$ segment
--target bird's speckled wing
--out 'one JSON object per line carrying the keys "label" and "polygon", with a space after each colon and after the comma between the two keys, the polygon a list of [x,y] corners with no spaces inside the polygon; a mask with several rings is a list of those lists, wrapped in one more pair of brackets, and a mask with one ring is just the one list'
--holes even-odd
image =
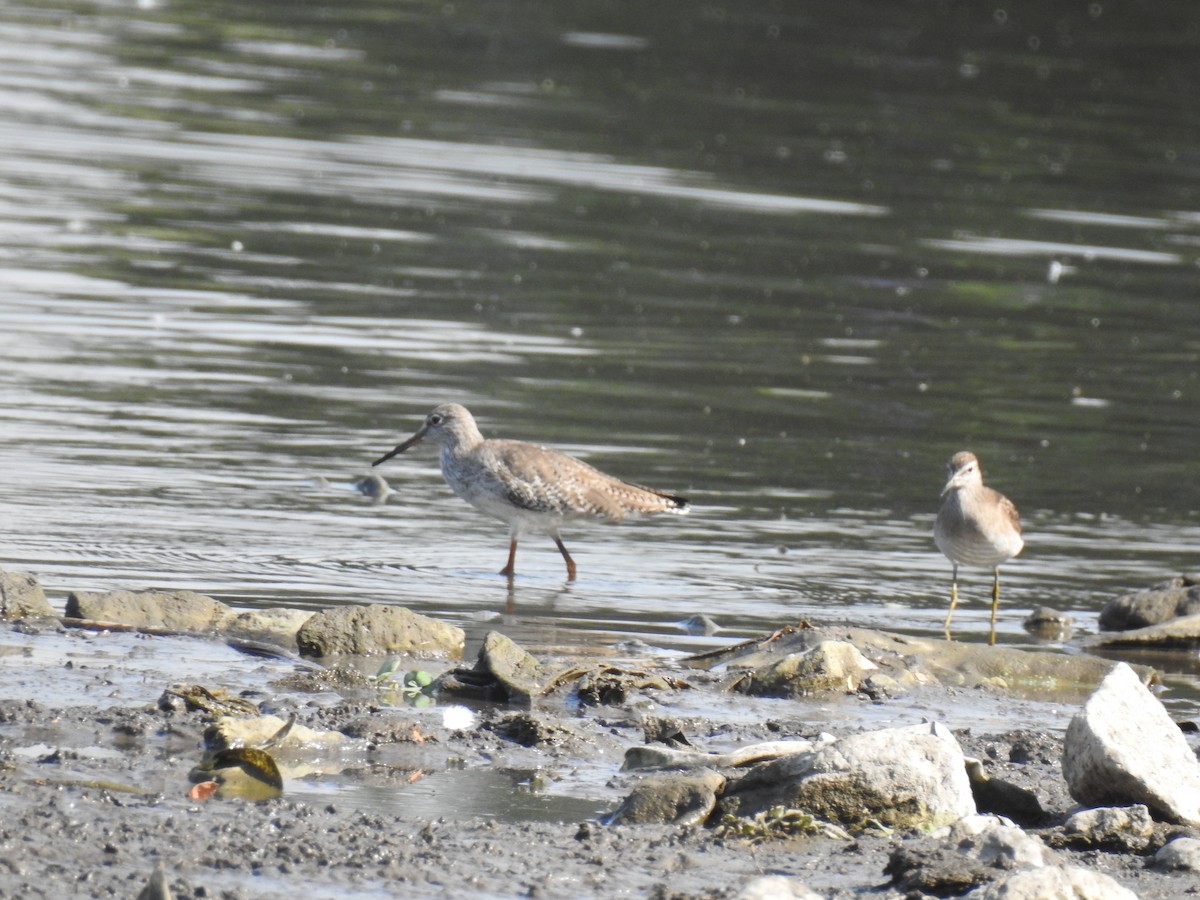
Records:
{"label": "bird's speckled wing", "polygon": [[[1009,498],[998,492],[992,491],[995,495],[999,503],[1001,515],[1005,516],[1017,534],[1020,535],[1022,531],[1020,522],[1019,513],[1015,505]],[[987,490],[991,491],[989,487]]]}
{"label": "bird's speckled wing", "polygon": [[687,511],[687,502],[679,498],[621,481],[581,461],[555,450],[519,441],[491,440],[481,450],[487,464],[483,467],[497,482],[491,489],[502,491],[503,496],[516,507],[532,512],[565,518],[588,517],[618,520],[632,514]]}

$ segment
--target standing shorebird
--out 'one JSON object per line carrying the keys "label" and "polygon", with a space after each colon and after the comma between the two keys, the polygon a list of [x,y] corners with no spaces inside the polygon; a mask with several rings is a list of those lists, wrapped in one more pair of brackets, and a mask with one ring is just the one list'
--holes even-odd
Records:
{"label": "standing shorebird", "polygon": [[511,537],[507,564],[499,573],[512,579],[518,539],[531,532],[550,535],[566,563],[568,582],[576,579],[576,566],[558,534],[560,525],[569,520],[587,518],[617,521],[632,515],[664,512],[682,514],[689,511],[688,500],[622,481],[561,452],[527,442],[483,438],[469,410],[458,404],[448,403],[431,410],[418,432],[373,463],[375,467],[425,440],[441,445],[440,462],[443,478],[458,495],[478,509],[508,524]]}
{"label": "standing shorebird", "polygon": [[1013,503],[1002,494],[984,485],[978,459],[972,452],[962,451],[952,457],[947,466],[949,476],[941,495],[945,498],[934,525],[934,536],[937,546],[953,565],[951,605],[943,627],[948,630],[957,601],[957,571],[960,564],[992,568],[994,573],[991,616],[993,633],[999,600],[999,566],[1019,554],[1023,547],[1018,511]]}

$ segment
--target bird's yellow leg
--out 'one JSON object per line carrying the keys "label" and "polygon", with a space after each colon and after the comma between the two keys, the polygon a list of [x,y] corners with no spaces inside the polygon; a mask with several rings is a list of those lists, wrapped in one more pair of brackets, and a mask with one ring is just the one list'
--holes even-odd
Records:
{"label": "bird's yellow leg", "polygon": [[955,564],[953,568],[951,596],[951,601],[948,613],[944,623],[944,629],[948,634],[952,616],[958,601],[957,580],[957,565]]}
{"label": "bird's yellow leg", "polygon": [[999,570],[998,567],[994,570],[994,581],[992,595],[992,602],[989,637],[989,645],[995,645],[996,641],[996,631],[995,627],[999,598]]}
{"label": "bird's yellow leg", "polygon": [[991,624],[994,628],[998,609],[1000,585],[998,566],[994,571],[994,581],[992,593]]}

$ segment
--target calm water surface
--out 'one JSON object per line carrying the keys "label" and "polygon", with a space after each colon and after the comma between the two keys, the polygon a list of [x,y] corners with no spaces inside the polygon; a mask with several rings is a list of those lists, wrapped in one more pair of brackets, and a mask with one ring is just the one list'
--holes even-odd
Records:
{"label": "calm water surface", "polygon": [[[457,622],[476,636],[497,625],[530,645],[592,649],[636,638],[656,648],[697,649],[805,618],[936,634],[946,608],[950,568],[930,536],[948,456],[969,447],[1022,510],[1028,548],[1006,569],[1000,640],[1026,642],[1019,621],[1041,603],[1068,610],[1085,633],[1110,597],[1196,567],[1200,371],[1200,10],[1181,0],[1143,10],[1110,3],[1046,3],[1026,12],[962,4],[420,3],[82,2],[7,4],[0,19],[0,564],[36,573],[58,601],[71,589],[186,587],[249,606],[388,602]],[[511,592],[497,575],[507,547],[505,528],[468,508],[442,484],[430,447],[396,459],[383,470],[396,493],[376,505],[350,487],[437,402],[468,404],[487,434],[552,443],[620,476],[690,496],[692,516],[567,531],[581,578],[569,587],[549,539],[525,541]],[[958,637],[986,637],[988,572],[964,569]],[[677,623],[704,612],[726,629],[715,637],[689,636]]]}

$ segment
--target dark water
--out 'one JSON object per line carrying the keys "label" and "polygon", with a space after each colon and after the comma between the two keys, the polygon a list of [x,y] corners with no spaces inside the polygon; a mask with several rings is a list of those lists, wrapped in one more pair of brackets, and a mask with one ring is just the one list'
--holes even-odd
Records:
{"label": "dark water", "polygon": [[[654,647],[694,649],[804,618],[936,633],[948,601],[949,566],[929,536],[949,455],[968,447],[1022,511],[1028,547],[1005,571],[1000,640],[1026,641],[1019,621],[1040,603],[1068,610],[1085,633],[1106,599],[1196,566],[1200,370],[1200,11],[1192,4],[1041,3],[1025,9],[945,3],[425,3],[143,2],[7,4],[0,20],[0,563],[36,573],[58,600],[71,588],[188,587],[243,605],[402,604],[482,631],[497,624],[533,645],[596,647],[638,637]],[[487,434],[553,443],[621,476],[692,497],[692,516],[566,533],[582,576],[568,588],[549,540],[524,543],[512,592],[500,577],[506,530],[469,509],[442,484],[429,448],[390,462],[391,501],[374,506],[348,485],[443,400],[468,404]],[[958,637],[985,637],[989,574],[965,569]],[[689,637],[676,623],[703,612],[727,629],[715,638]]]}

